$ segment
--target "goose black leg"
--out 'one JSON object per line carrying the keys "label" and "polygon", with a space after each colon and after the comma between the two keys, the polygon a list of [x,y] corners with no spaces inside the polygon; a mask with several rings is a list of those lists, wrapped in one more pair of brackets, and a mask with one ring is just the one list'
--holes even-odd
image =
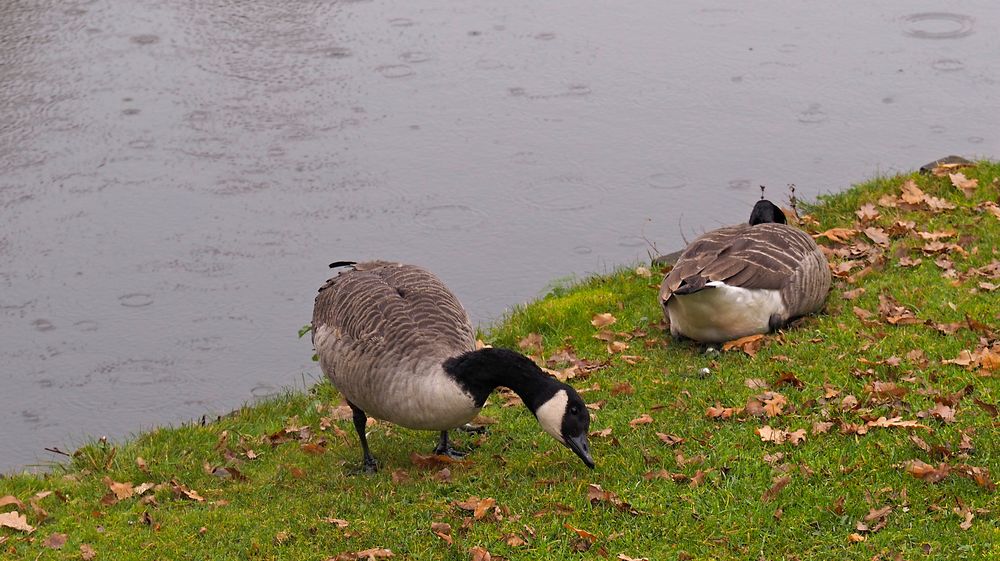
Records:
{"label": "goose black leg", "polygon": [[438,455],[444,455],[454,459],[459,459],[465,456],[467,454],[454,449],[450,446],[448,435],[448,431],[445,430],[440,433],[440,439],[438,444],[434,449],[433,454]]}
{"label": "goose black leg", "polygon": [[377,462],[370,452],[366,436],[367,414],[352,403],[348,402],[348,404],[351,408],[353,413],[353,422],[361,444],[363,452],[363,471],[366,473],[376,473],[378,468]]}

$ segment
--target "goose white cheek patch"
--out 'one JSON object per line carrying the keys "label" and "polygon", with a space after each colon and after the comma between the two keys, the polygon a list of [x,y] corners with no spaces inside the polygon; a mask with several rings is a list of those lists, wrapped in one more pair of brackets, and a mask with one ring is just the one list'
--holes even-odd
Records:
{"label": "goose white cheek patch", "polygon": [[535,413],[537,419],[543,430],[561,443],[566,444],[561,434],[562,424],[568,402],[568,396],[565,390],[561,390],[538,408]]}

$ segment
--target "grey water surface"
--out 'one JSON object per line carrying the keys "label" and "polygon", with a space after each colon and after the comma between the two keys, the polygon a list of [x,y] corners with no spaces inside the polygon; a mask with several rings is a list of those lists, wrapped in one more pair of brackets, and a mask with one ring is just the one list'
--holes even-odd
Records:
{"label": "grey water surface", "polygon": [[287,386],[301,387],[319,376],[308,341],[295,334],[309,320],[313,296],[333,260],[396,259],[426,265],[449,283],[481,326],[543,292],[553,279],[599,272],[646,258],[651,250],[670,251],[704,230],[744,220],[763,183],[782,202],[789,182],[807,200],[874,176],[908,170],[949,153],[975,157],[1000,155],[1000,6],[995,0],[810,2],[782,0],[756,2],[388,0],[358,1],[306,0],[11,0],[0,3],[0,473],[60,459],[43,448],[71,449],[96,436],[119,438],[150,427],[219,414]]}

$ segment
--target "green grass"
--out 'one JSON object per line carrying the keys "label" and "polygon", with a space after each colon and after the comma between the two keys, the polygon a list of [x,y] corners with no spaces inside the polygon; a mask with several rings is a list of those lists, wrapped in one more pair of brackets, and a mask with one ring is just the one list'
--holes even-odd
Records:
{"label": "green grass", "polygon": [[[926,324],[889,325],[879,313],[879,294],[890,295],[922,320],[945,324],[973,319],[995,330],[1000,326],[1000,298],[977,285],[1000,280],[965,275],[999,258],[1000,220],[975,205],[998,200],[1000,165],[984,162],[963,171],[980,182],[972,198],[967,198],[944,177],[908,176],[876,179],[808,207],[813,234],[835,227],[857,229],[856,209],[873,202],[881,214],[872,224],[888,230],[896,220],[914,220],[919,231],[951,230],[968,255],[950,253],[958,279],[947,278],[912,232],[894,232],[889,249],[874,252],[872,272],[851,282],[836,280],[825,312],[766,339],[754,357],[738,351],[706,353],[697,345],[669,340],[656,297],[661,270],[642,278],[630,267],[566,287],[513,312],[484,337],[490,344],[515,348],[530,333],[542,335],[544,359],[567,347],[581,359],[609,365],[569,380],[594,405],[592,431],[611,428],[611,436],[590,439],[598,470],[591,471],[541,431],[524,407],[502,407],[502,396],[494,396],[482,414],[496,420],[485,436],[455,435],[458,444],[475,447],[466,465],[450,465],[450,480],[439,480],[440,466],[422,468],[411,463],[411,452],[429,453],[436,435],[379,424],[371,427],[370,442],[383,468],[376,476],[356,475],[361,453],[349,421],[320,422],[340,399],[328,384],[243,408],[212,425],[152,430],[119,447],[97,443],[81,448],[72,462],[43,475],[17,475],[0,478],[0,497],[11,494],[25,504],[0,507],[26,514],[32,534],[0,527],[0,559],[81,559],[81,543],[90,546],[100,559],[275,559],[322,560],[375,547],[392,549],[395,559],[470,559],[475,545],[506,559],[648,558],[653,559],[967,559],[1000,557],[997,492],[953,473],[937,483],[918,479],[903,467],[910,460],[987,468],[994,479],[1000,473],[997,422],[987,407],[1000,401],[999,371],[941,363],[997,341],[995,333],[968,324],[947,335]],[[764,389],[747,387],[750,379],[763,380],[788,400],[781,414],[767,419],[743,413],[730,421],[707,417],[709,406],[740,407]],[[937,214],[878,206],[880,196],[897,193],[906,179],[957,207]],[[610,354],[589,321],[604,311],[616,316],[613,332],[634,334],[623,353]],[[958,399],[953,423],[917,414],[934,406],[936,398],[969,387],[973,392]],[[840,427],[883,417],[917,421],[928,428],[870,428],[866,435],[845,434]],[[158,484],[144,495],[102,505],[110,481]],[[789,431],[807,430],[801,444],[765,442],[754,432],[765,425]],[[495,499],[497,507],[478,520],[454,505],[472,496]],[[867,533],[856,528],[872,510],[891,506],[883,527]],[[598,484],[633,508],[588,499],[588,484]],[[873,382],[893,382],[906,394],[885,399],[869,392]],[[452,545],[431,532],[432,522],[451,524]],[[272,445],[270,435],[303,426],[289,441]],[[55,532],[68,536],[61,550],[42,543]],[[762,499],[777,479],[791,478],[772,500]],[[774,385],[782,373],[793,373],[802,386]],[[659,441],[657,431],[684,439],[674,447]],[[813,434],[814,422],[835,422],[828,433]],[[902,255],[924,259],[917,267],[900,267]],[[662,468],[679,480],[643,477]],[[857,397],[857,409],[841,409],[846,395]],[[852,301],[843,292],[861,287],[866,291]],[[961,529],[966,510],[974,515],[970,528]],[[873,313],[866,322],[855,313],[855,306]],[[53,492],[35,501],[44,514],[29,505],[33,495]],[[826,400],[824,384],[841,393]],[[629,426],[645,413],[653,422]],[[180,484],[205,500],[186,497]],[[595,535],[585,539],[566,525]],[[344,529],[327,519],[347,520]],[[964,430],[972,448],[961,446]]]}

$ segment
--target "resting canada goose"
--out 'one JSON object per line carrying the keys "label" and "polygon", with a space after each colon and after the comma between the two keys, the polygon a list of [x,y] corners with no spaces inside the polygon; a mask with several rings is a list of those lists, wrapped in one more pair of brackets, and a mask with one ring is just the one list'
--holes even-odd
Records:
{"label": "resting canada goose", "polygon": [[769,201],[761,199],[754,207],[749,223],[720,228],[700,236],[686,248],[662,282],[660,297],[672,334],[704,342],[720,342],[780,328],[793,319],[820,310],[832,283],[826,258],[809,235],[787,224],[782,210]]}
{"label": "resting canada goose", "polygon": [[320,288],[313,312],[313,341],[322,370],[349,403],[363,452],[363,468],[369,472],[377,471],[377,464],[368,447],[365,430],[368,415],[409,428],[441,431],[435,454],[458,455],[448,444],[448,430],[466,424],[480,411],[490,393],[500,385],[515,391],[548,434],[572,450],[590,469],[594,467],[587,439],[590,417],[584,402],[573,388],[546,375],[533,361],[518,352],[497,348],[475,349],[475,334],[468,315],[454,294],[432,273],[413,265],[377,261],[361,263],[335,262],[330,267],[347,267]]}

